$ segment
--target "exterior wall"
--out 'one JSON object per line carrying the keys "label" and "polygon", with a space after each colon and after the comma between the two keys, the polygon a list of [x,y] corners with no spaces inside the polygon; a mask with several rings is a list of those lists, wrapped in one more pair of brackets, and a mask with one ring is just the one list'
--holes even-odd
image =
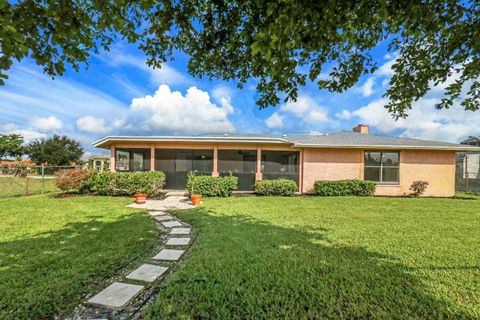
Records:
{"label": "exterior wall", "polygon": [[303,154],[303,180],[302,193],[312,193],[315,181],[320,180],[363,179],[363,150],[355,149],[323,149],[305,148]]}
{"label": "exterior wall", "polygon": [[455,165],[456,153],[453,151],[433,151],[411,150],[405,150],[400,152],[400,185],[378,185],[376,194],[381,195],[390,195],[397,196],[410,193],[409,189],[412,182],[418,180],[427,181],[429,184],[424,195],[426,196],[449,197],[455,195]]}
{"label": "exterior wall", "polygon": [[[422,180],[429,183],[424,196],[450,197],[455,195],[455,161],[456,153],[452,151],[400,150],[399,184],[377,184],[376,195],[395,196],[399,196],[410,193],[409,188],[413,181]],[[307,193],[312,193],[314,182],[318,180],[363,179],[363,156],[364,150],[356,149],[311,149],[305,148],[303,154],[303,170],[304,172],[302,192]]]}
{"label": "exterior wall", "polygon": [[[219,149],[233,149],[256,150],[260,160],[262,150],[281,150],[300,151],[299,176],[301,193],[310,193],[313,189],[314,181],[319,180],[363,179],[363,161],[364,150],[357,149],[292,148],[276,144],[238,143],[175,142],[149,143],[137,142],[117,142],[112,148],[112,157],[116,148],[166,148],[189,149],[214,149],[214,158]],[[412,182],[418,180],[423,180],[430,183],[424,195],[446,197],[455,195],[455,162],[456,152],[450,151],[400,150],[400,183],[395,185],[377,185],[376,195],[399,196],[410,192],[409,188]],[[115,169],[115,160],[113,156],[109,164]],[[213,175],[218,175],[218,167],[215,163]],[[261,179],[261,173],[257,168],[257,179]]]}

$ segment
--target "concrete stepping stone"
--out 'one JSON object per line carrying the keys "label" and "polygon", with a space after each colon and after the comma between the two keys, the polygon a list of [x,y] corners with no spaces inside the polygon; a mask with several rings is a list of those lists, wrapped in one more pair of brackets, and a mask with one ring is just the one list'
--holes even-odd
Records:
{"label": "concrete stepping stone", "polygon": [[162,249],[153,259],[158,260],[173,261],[178,261],[185,251],[186,250],[167,249]]}
{"label": "concrete stepping stone", "polygon": [[166,215],[167,214],[163,211],[153,210],[154,211],[149,211],[149,213],[150,215],[155,217],[156,216]]}
{"label": "concrete stepping stone", "polygon": [[170,232],[171,235],[189,235],[191,231],[191,229],[189,228],[182,228],[176,227],[178,228],[172,228],[172,230]]}
{"label": "concrete stepping stone", "polygon": [[171,228],[176,227],[180,227],[183,225],[180,222],[176,221],[166,221],[162,222],[162,224],[164,227]]}
{"label": "concrete stepping stone", "polygon": [[173,220],[174,218],[173,216],[166,214],[162,214],[164,215],[158,215],[154,216],[154,220],[155,219],[158,221],[162,221]]}
{"label": "concrete stepping stone", "polygon": [[160,276],[165,273],[168,269],[168,267],[159,266],[150,264],[144,264],[139,267],[126,276],[126,278],[134,280],[137,280],[149,282],[153,282]]}
{"label": "concrete stepping stone", "polygon": [[109,286],[93,297],[87,301],[90,303],[95,304],[102,305],[113,308],[121,308],[145,287],[141,285],[137,285],[115,282]]}
{"label": "concrete stepping stone", "polygon": [[169,238],[166,243],[166,245],[174,245],[185,246],[189,244],[190,242],[190,238]]}

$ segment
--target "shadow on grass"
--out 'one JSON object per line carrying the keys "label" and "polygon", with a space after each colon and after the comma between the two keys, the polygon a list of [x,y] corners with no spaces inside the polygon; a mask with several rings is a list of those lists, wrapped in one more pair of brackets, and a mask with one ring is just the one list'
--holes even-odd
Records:
{"label": "shadow on grass", "polygon": [[54,232],[40,233],[32,237],[0,243],[0,319],[51,319],[55,316],[71,312],[75,306],[83,301],[84,296],[92,290],[96,290],[100,284],[137,256],[149,251],[153,246],[157,231],[151,225],[151,220],[137,213],[131,213],[111,222],[101,221],[102,216],[89,216],[90,220],[86,222],[71,223]]}
{"label": "shadow on grass", "polygon": [[337,319],[398,319],[415,318],[419,319],[468,318],[473,317],[461,311],[448,300],[435,297],[414,274],[414,270],[400,263],[390,256],[368,251],[360,247],[343,246],[330,240],[325,234],[329,231],[323,228],[284,227],[241,216],[230,216],[220,215],[211,209],[202,207],[195,210],[177,212],[181,219],[191,224],[199,233],[190,253],[185,257],[184,263],[163,287],[153,305],[148,308],[145,314],[146,319],[182,318],[203,319],[316,319],[320,318]]}

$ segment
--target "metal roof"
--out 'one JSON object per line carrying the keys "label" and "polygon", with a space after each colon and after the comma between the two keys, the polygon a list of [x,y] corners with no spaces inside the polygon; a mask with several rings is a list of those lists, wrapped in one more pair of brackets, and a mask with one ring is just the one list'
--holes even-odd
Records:
{"label": "metal roof", "polygon": [[342,131],[328,134],[210,134],[191,136],[107,136],[91,144],[97,147],[116,141],[178,141],[201,142],[235,142],[258,143],[275,143],[284,144],[294,147],[333,148],[361,148],[366,149],[370,148],[399,149],[449,150],[456,151],[480,151],[479,147],[443,142],[388,136]]}

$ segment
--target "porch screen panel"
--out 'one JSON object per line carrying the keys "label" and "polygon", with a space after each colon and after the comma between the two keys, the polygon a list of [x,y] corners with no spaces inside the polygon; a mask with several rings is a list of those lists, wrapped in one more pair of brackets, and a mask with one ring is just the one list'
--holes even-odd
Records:
{"label": "porch screen panel", "polygon": [[171,188],[175,188],[175,149],[155,149],[155,171],[162,171],[165,175],[165,188],[169,189]]}
{"label": "porch screen panel", "polygon": [[166,188],[171,189],[183,189],[186,185],[188,172],[193,171],[198,175],[211,175],[213,170],[213,150],[205,149],[156,149],[156,170],[165,172],[166,178]]}
{"label": "porch screen panel", "polygon": [[213,150],[192,150],[192,169],[196,174],[201,175],[211,175],[213,171]]}
{"label": "porch screen panel", "polygon": [[299,151],[274,151],[262,150],[262,175],[264,180],[275,179],[281,178],[288,179],[295,181],[298,186],[299,180]]}
{"label": "porch screen panel", "polygon": [[150,149],[134,148],[124,148],[122,149],[116,149],[116,171],[122,172],[131,171],[146,171],[150,170]]}
{"label": "porch screen panel", "polygon": [[238,190],[253,190],[253,186],[255,182],[256,160],[256,150],[218,150],[218,169],[220,176],[225,176],[231,174],[238,177]]}

